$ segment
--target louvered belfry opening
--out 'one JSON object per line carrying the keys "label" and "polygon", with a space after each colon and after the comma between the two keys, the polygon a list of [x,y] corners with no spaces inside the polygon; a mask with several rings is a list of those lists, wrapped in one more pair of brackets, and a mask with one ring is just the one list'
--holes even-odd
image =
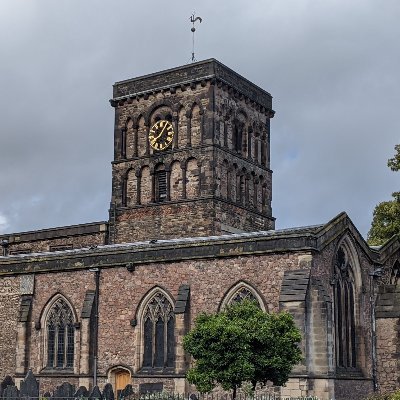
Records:
{"label": "louvered belfry opening", "polygon": [[158,202],[162,202],[166,200],[167,196],[167,184],[166,171],[164,170],[160,170],[162,171],[157,171],[156,176],[157,199]]}

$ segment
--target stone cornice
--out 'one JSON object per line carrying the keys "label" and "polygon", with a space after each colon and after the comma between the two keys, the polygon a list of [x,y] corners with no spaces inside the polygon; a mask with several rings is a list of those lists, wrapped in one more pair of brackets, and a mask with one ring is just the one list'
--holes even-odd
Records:
{"label": "stone cornice", "polygon": [[34,254],[4,257],[0,257],[0,276],[30,273],[42,273],[81,270],[97,267],[104,268],[123,267],[153,263],[177,262],[187,260],[204,259],[211,259],[294,251],[310,251],[315,250],[315,236],[305,228],[303,231],[299,230],[270,231],[229,235],[215,237],[162,240],[152,243],[148,241],[129,244],[103,246],[93,249],[67,250],[63,252]]}
{"label": "stone cornice", "polygon": [[199,83],[205,86],[205,82],[211,81],[221,87],[226,87],[233,90],[233,94],[239,97],[243,96],[258,105],[261,112],[271,118],[275,115],[272,109],[272,96],[267,92],[213,58],[205,61],[194,63],[123,81],[117,82],[113,85],[113,98],[109,101],[113,107],[124,104],[125,101],[150,94],[168,90],[175,94],[176,89],[183,86],[188,86]]}

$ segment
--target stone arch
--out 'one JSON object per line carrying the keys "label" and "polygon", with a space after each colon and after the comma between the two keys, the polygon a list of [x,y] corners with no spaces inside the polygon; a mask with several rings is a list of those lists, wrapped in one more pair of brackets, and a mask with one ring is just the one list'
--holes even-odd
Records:
{"label": "stone arch", "polygon": [[183,196],[183,177],[181,165],[181,161],[175,160],[171,163],[170,172],[170,199],[173,200],[178,200],[182,198]]}
{"label": "stone arch", "polygon": [[201,102],[196,99],[196,100],[192,102],[187,114],[188,118],[190,118],[190,142],[191,146],[197,146],[202,143],[203,129],[203,117],[204,111],[202,107]]}
{"label": "stone arch", "polygon": [[186,110],[184,106],[180,104],[179,103],[179,108],[177,111],[177,128],[176,128],[178,136],[178,147],[183,148],[181,147],[186,147],[188,144],[187,137],[188,139],[188,120],[186,114]]}
{"label": "stone arch", "polygon": [[[130,367],[124,364],[118,364],[110,367],[106,372],[108,382],[112,385],[116,399],[120,399],[121,397],[121,388],[123,389],[119,384],[118,380],[118,375],[122,374],[126,374],[129,377],[127,385],[132,383],[133,370]],[[126,386],[125,384],[124,389]]]}
{"label": "stone arch", "polygon": [[335,342],[336,364],[337,368],[348,369],[360,367],[363,363],[364,350],[360,319],[360,303],[362,283],[361,270],[359,259],[355,246],[348,234],[345,234],[338,243],[333,261],[333,284],[334,298]]}
{"label": "stone arch", "polygon": [[140,204],[147,204],[151,202],[152,196],[152,180],[150,170],[150,166],[146,165],[141,168],[140,173]]}
{"label": "stone arch", "polygon": [[[173,311],[175,302],[169,292],[159,286],[156,286],[147,292],[139,304],[136,314],[136,319],[139,327],[138,338],[136,345],[137,365],[144,370],[148,369],[159,368],[161,353],[166,354],[166,359],[163,360],[162,367],[166,364],[170,368],[174,367],[175,355],[175,317]],[[163,345],[162,350],[167,346],[167,351],[160,351],[155,342],[162,337]],[[162,329],[158,329],[163,323]]]}
{"label": "stone arch", "polygon": [[234,151],[241,155],[246,155],[247,153],[248,138],[247,135],[248,133],[247,128],[247,119],[248,121],[247,113],[241,108],[236,110],[235,117],[233,123],[233,130],[232,145]]}
{"label": "stone arch", "polygon": [[48,300],[41,313],[40,322],[42,341],[42,368],[59,369],[74,369],[77,363],[77,352],[79,343],[79,339],[76,330],[77,316],[76,311],[69,300],[62,293],[57,293]]}
{"label": "stone arch", "polygon": [[186,198],[191,199],[199,197],[200,193],[200,166],[196,158],[189,158],[186,163]]}
{"label": "stone arch", "polygon": [[257,302],[259,306],[264,312],[268,312],[268,307],[263,297],[256,288],[246,281],[242,280],[236,283],[229,288],[225,293],[220,303],[218,310],[220,311],[224,309],[227,305],[246,299],[252,300]]}
{"label": "stone arch", "polygon": [[154,112],[158,109],[164,107],[169,108],[172,116],[174,112],[178,112],[179,103],[177,104],[173,103],[171,100],[163,98],[154,102],[153,102],[144,115],[145,120],[147,126],[150,126],[151,122],[151,118]]}

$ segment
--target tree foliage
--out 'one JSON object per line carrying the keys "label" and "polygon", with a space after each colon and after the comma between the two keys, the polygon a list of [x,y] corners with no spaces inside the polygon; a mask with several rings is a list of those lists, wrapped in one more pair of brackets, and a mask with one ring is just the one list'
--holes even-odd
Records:
{"label": "tree foliage", "polygon": [[400,169],[400,143],[399,145],[395,145],[395,153],[394,157],[389,159],[388,162],[388,167],[393,171],[399,171]]}
{"label": "tree foliage", "polygon": [[200,314],[196,319],[194,328],[184,337],[184,349],[190,353],[195,360],[194,365],[187,373],[187,379],[202,393],[211,391],[218,383],[225,390],[232,390],[235,398],[237,388],[241,386],[243,382],[251,382],[254,389],[257,383],[265,384],[269,380],[275,385],[283,385],[287,380],[294,365],[301,361],[301,351],[298,346],[302,336],[294,323],[293,317],[289,313],[270,314],[264,313],[257,304],[248,300],[229,305],[223,312],[215,314]]}
{"label": "tree foliage", "polygon": [[[392,194],[393,200],[385,201],[378,204],[375,208],[373,214],[373,218],[367,240],[370,245],[382,245],[393,236],[400,233],[400,192],[395,192]],[[393,171],[400,171],[400,145],[395,145],[395,153],[394,157],[389,159],[387,165]]]}

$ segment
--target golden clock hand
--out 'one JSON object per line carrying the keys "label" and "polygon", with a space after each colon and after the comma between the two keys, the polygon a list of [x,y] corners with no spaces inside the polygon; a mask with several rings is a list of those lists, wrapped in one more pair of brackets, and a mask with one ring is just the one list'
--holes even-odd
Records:
{"label": "golden clock hand", "polygon": [[168,124],[166,123],[161,132],[158,136],[154,137],[153,141],[152,139],[152,144],[154,144],[154,143],[163,133],[165,129]]}

